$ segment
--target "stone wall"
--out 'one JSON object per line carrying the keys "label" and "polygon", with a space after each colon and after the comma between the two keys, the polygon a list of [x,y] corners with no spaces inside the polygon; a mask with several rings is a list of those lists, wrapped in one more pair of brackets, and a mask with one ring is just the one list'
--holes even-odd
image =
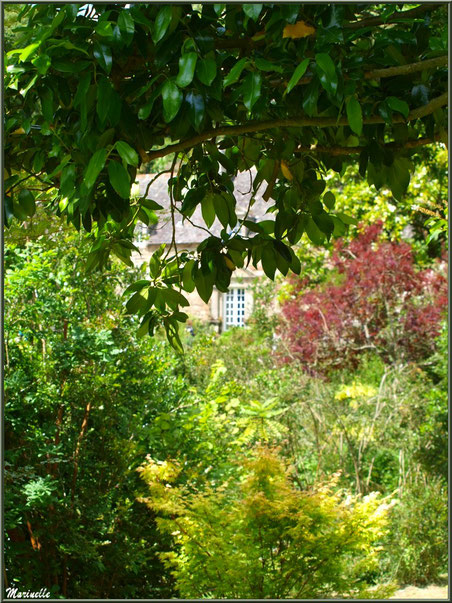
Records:
{"label": "stone wall", "polygon": [[[207,304],[203,301],[195,289],[192,293],[183,293],[190,303],[190,306],[182,309],[185,312],[192,318],[211,323],[217,324],[220,329],[223,322],[224,304],[224,298],[225,294],[214,289],[211,298]],[[242,288],[248,290],[245,296],[245,323],[251,314],[253,309],[253,300],[251,288],[256,278],[262,276],[263,272],[250,265],[247,269],[237,269],[232,275],[230,288]],[[148,262],[152,254],[158,249],[158,245],[147,244],[144,242],[139,244],[141,255],[136,252],[132,254],[132,261],[137,265]],[[183,247],[188,251],[194,250],[197,245],[187,246]]]}

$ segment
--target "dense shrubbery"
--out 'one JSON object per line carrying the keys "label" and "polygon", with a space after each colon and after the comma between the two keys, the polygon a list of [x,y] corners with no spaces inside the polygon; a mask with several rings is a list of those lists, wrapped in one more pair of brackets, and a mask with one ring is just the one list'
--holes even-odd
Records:
{"label": "dense shrubbery", "polygon": [[414,480],[401,490],[400,498],[391,515],[389,535],[385,543],[387,553],[386,564],[386,574],[394,576],[401,584],[413,584],[422,586],[439,581],[448,572],[448,502],[447,487],[444,481],[424,475]]}
{"label": "dense shrubbery", "polygon": [[[158,413],[173,408],[183,393],[172,356],[164,346],[141,345],[132,335],[133,323],[121,314],[121,304],[115,291],[125,275],[112,266],[109,280],[100,274],[88,276],[83,269],[86,247],[75,233],[65,238],[60,234],[58,240],[45,236],[32,243],[20,239],[6,248],[5,319],[5,398],[6,574],[9,585],[27,589],[45,585],[53,594],[81,598],[167,596],[172,592],[171,582],[156,555],[156,533],[151,514],[134,499],[143,488],[134,471],[149,450],[162,454],[158,441],[150,439],[150,426]],[[158,549],[166,545],[160,536]]]}
{"label": "dense shrubbery", "polygon": [[[78,235],[49,236],[39,226],[35,240],[14,229],[6,250],[5,418],[6,422],[6,575],[10,584],[32,589],[36,583],[47,585],[53,595],[84,598],[257,597],[388,597],[392,582],[419,584],[435,581],[447,570],[447,330],[444,322],[445,278],[437,267],[417,269],[408,244],[380,242],[376,225],[349,244],[336,245],[335,270],[312,283],[286,288],[281,299],[285,314],[278,337],[273,336],[276,317],[268,314],[270,291],[260,288],[261,304],[246,329],[234,329],[219,336],[204,328],[186,337],[186,357],[177,356],[164,341],[137,340],[132,333],[136,326],[124,313],[116,293],[130,278],[112,264],[108,278],[81,270],[86,247]],[[309,352],[302,347],[324,328],[310,304],[316,301],[334,327],[334,336],[315,339],[318,364],[307,371]],[[296,333],[297,319],[306,331],[292,340],[283,335]]]}
{"label": "dense shrubbery", "polygon": [[311,490],[300,491],[294,484],[286,467],[275,451],[260,446],[255,452],[241,459],[239,475],[215,487],[205,484],[202,490],[174,485],[181,468],[177,463],[167,462],[159,463],[150,459],[139,469],[150,490],[150,496],[144,500],[152,510],[160,514],[158,522],[160,529],[174,538],[174,550],[161,556],[174,575],[179,593],[184,598],[318,598],[325,597],[378,598],[389,595],[394,589],[389,587],[370,588],[366,578],[378,568],[378,545],[385,533],[388,504],[373,494],[365,498],[343,498],[335,487],[334,479]]}
{"label": "dense shrubbery", "polygon": [[389,363],[423,360],[432,353],[447,303],[447,282],[444,268],[416,270],[411,247],[405,242],[379,241],[382,225],[378,223],[365,229],[356,239],[344,246],[340,240],[331,259],[331,273],[327,282],[310,289],[308,283],[302,280],[294,281],[293,293],[282,305],[283,320],[279,333],[287,346],[287,359],[298,359],[305,369],[322,373],[344,367],[354,368],[364,352],[373,351]]}

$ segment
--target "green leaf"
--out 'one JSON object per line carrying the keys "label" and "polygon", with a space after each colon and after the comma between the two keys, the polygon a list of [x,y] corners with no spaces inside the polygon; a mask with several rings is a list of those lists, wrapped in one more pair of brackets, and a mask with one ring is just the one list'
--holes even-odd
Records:
{"label": "green leaf", "polygon": [[243,10],[246,15],[254,21],[257,21],[263,7],[263,4],[243,4]]}
{"label": "green leaf", "polygon": [[95,28],[95,30],[96,34],[105,37],[111,37],[113,33],[112,24],[111,22],[107,21],[102,21],[98,23],[98,24]]}
{"label": "green leaf", "polygon": [[52,63],[52,67],[56,70],[65,73],[78,73],[82,71],[87,67],[93,64],[89,61],[81,61],[79,60],[75,62],[67,61],[54,60]]}
{"label": "green leaf", "polygon": [[44,117],[47,122],[52,123],[54,118],[54,112],[53,93],[51,89],[47,88],[40,92],[41,105],[42,109],[42,113]]}
{"label": "green leaf", "polygon": [[392,166],[388,168],[388,184],[395,199],[401,200],[407,189],[410,181],[409,162],[404,158],[399,157],[394,162]]}
{"label": "green leaf", "polygon": [[20,94],[24,97],[26,96],[29,91],[34,85],[38,78],[38,74],[37,74],[33,77],[32,77],[26,87],[20,90]]}
{"label": "green leaf", "polygon": [[363,118],[362,114],[361,105],[355,97],[351,97],[347,100],[346,107],[347,118],[351,129],[359,136],[362,134],[363,124]]}
{"label": "green leaf", "polygon": [[105,164],[107,153],[105,149],[100,149],[94,153],[89,162],[84,174],[84,183],[88,190],[92,188],[99,174],[103,168]]}
{"label": "green leaf", "polygon": [[171,122],[176,116],[181,106],[183,98],[183,94],[182,93],[173,81],[169,80],[163,85],[161,93],[163,102],[163,111],[164,121],[167,123]]}
{"label": "green leaf", "polygon": [[275,252],[272,244],[268,242],[262,249],[261,257],[262,267],[265,273],[270,279],[274,280],[275,272],[277,267],[276,263]]}
{"label": "green leaf", "polygon": [[70,154],[66,154],[62,159],[61,161],[56,167],[49,175],[48,173],[48,179],[51,179],[59,173],[63,168],[69,162],[71,157]]}
{"label": "green leaf", "polygon": [[86,95],[88,91],[90,85],[91,79],[91,73],[85,73],[81,75],[81,76],[73,102],[74,107],[77,107],[84,103],[86,104]]}
{"label": "green leaf", "polygon": [[254,62],[257,68],[262,71],[271,72],[276,72],[281,73],[283,72],[283,68],[281,65],[275,64],[268,60],[260,57],[256,57],[258,58],[255,58]]}
{"label": "green leaf", "polygon": [[185,264],[182,275],[183,288],[188,292],[192,292],[195,288],[195,284],[192,277],[192,270],[196,260],[190,260]]}
{"label": "green leaf", "polygon": [[345,225],[339,218],[335,216],[331,216],[332,220],[333,220],[334,228],[333,232],[334,236],[339,237],[344,236],[342,235],[346,234],[347,229]]}
{"label": "green leaf", "polygon": [[202,300],[207,304],[211,296],[213,290],[214,280],[212,272],[206,275],[204,275],[200,270],[196,273],[195,280],[196,289]]}
{"label": "green leaf", "polygon": [[225,227],[229,224],[229,211],[227,202],[221,194],[215,193],[213,200],[215,212],[221,224]]}
{"label": "green leaf", "polygon": [[192,189],[189,189],[185,195],[181,209],[182,213],[190,215],[198,203],[200,203],[204,196],[206,191],[205,187],[197,187]]}
{"label": "green leaf", "polygon": [[189,306],[189,302],[181,293],[174,289],[166,288],[161,290],[161,294],[165,300],[168,306],[170,306],[173,310],[177,310],[177,306]]}
{"label": "green leaf", "polygon": [[320,245],[323,243],[325,236],[324,234],[318,227],[311,216],[309,216],[305,225],[305,231],[312,242],[316,245]]}
{"label": "green leaf", "polygon": [[238,81],[243,70],[248,63],[248,58],[244,57],[238,61],[224,79],[223,84],[223,89],[230,85]]}
{"label": "green leaf", "polygon": [[97,95],[96,112],[102,125],[104,125],[108,115],[110,109],[110,105],[113,89],[109,79],[105,77],[101,77],[98,82],[97,89]]}
{"label": "green leaf", "polygon": [[312,116],[316,113],[319,94],[319,84],[317,80],[313,79],[306,87],[303,91],[303,96],[302,105],[303,109],[308,116]]}
{"label": "green leaf", "polygon": [[298,65],[288,83],[285,94],[291,93],[290,92],[303,76],[305,73],[311,59],[306,58]]}
{"label": "green leaf", "polygon": [[187,87],[192,81],[194,76],[198,55],[194,52],[190,52],[182,55],[179,59],[179,72],[176,79],[176,84],[180,87]]}
{"label": "green leaf", "polygon": [[11,199],[12,203],[12,209],[14,217],[18,219],[20,221],[24,221],[28,218],[27,214],[22,206],[18,202]]}
{"label": "green leaf", "polygon": [[325,53],[319,53],[315,55],[316,64],[319,70],[319,78],[322,86],[330,95],[335,96],[338,88],[338,79],[336,69],[333,61],[329,55]]}
{"label": "green leaf", "polygon": [[111,184],[114,189],[122,198],[127,199],[130,197],[130,179],[129,175],[127,171],[122,164],[116,161],[111,160],[108,165],[108,173]]}
{"label": "green leaf", "polygon": [[139,328],[138,327],[137,333],[137,337],[140,338],[144,337],[149,331],[150,322],[152,317],[152,313],[147,313],[143,318]]}
{"label": "green leaf", "polygon": [[164,318],[164,325],[168,341],[173,348],[178,352],[183,353],[183,348],[178,332],[179,326],[178,321],[170,318]]}
{"label": "green leaf", "polygon": [[75,166],[72,164],[63,169],[60,180],[60,188],[59,186],[60,194],[64,197],[70,198],[74,195],[75,189],[75,181],[76,171]]}
{"label": "green leaf", "polygon": [[137,291],[128,301],[126,304],[127,314],[137,314],[140,310],[145,308],[147,304],[147,300]]}
{"label": "green leaf", "polygon": [[334,208],[335,204],[335,196],[331,191],[327,191],[324,195],[322,200],[324,204],[327,208],[331,210]]}
{"label": "green leaf", "polygon": [[120,12],[117,23],[120,30],[123,35],[127,40],[131,40],[134,33],[135,27],[134,21],[129,11],[124,9],[123,8]]}
{"label": "green leaf", "polygon": [[321,231],[326,235],[328,241],[329,241],[334,230],[334,223],[331,217],[327,213],[323,212],[323,213],[313,216],[313,220]]}
{"label": "green leaf", "polygon": [[251,111],[254,105],[260,96],[262,79],[261,74],[256,72],[249,72],[245,78],[243,86],[244,94],[243,92],[244,103],[248,110]]}
{"label": "green leaf", "polygon": [[387,105],[394,111],[401,113],[406,119],[409,114],[409,105],[404,101],[390,95],[386,100]]}
{"label": "green leaf", "polygon": [[23,62],[28,60],[28,59],[37,49],[41,45],[41,41],[30,44],[22,50],[23,49],[21,49],[19,57],[19,61]]}
{"label": "green leaf", "polygon": [[49,68],[51,64],[51,61],[49,56],[45,54],[40,54],[39,56],[32,60],[32,64],[36,67],[39,74],[41,75],[45,75]]}
{"label": "green leaf", "polygon": [[108,75],[111,71],[112,65],[112,59],[111,48],[104,44],[95,41],[93,51],[94,56],[101,67]]}
{"label": "green leaf", "polygon": [[138,166],[139,157],[135,150],[127,143],[123,141],[117,141],[115,146],[122,160],[126,162],[129,165]]}
{"label": "green leaf", "polygon": [[156,17],[153,30],[151,36],[155,45],[164,37],[171,22],[172,16],[172,5],[166,5],[160,9]]}
{"label": "green leaf", "polygon": [[7,195],[5,195],[4,200],[4,213],[5,223],[8,227],[9,225],[11,220],[14,215],[14,206],[13,201],[11,197]]}
{"label": "green leaf", "polygon": [[24,211],[27,216],[29,217],[33,216],[36,210],[35,198],[32,192],[23,188],[18,195],[18,200],[21,207]]}
{"label": "green leaf", "polygon": [[299,259],[292,249],[290,249],[291,254],[292,258],[290,268],[295,274],[300,274],[301,270],[301,263]]}
{"label": "green leaf", "polygon": [[344,224],[351,225],[356,225],[358,224],[358,220],[342,212],[338,212],[336,215]]}
{"label": "green leaf", "polygon": [[162,205],[159,204],[153,200],[144,198],[141,198],[140,201],[141,205],[142,205],[148,209],[153,210],[159,210],[163,209]]}
{"label": "green leaf", "polygon": [[216,76],[217,70],[217,66],[215,60],[211,59],[203,59],[198,61],[196,67],[196,74],[198,78],[201,82],[207,86],[210,86]]}
{"label": "green leaf", "polygon": [[196,130],[200,131],[199,130],[204,118],[205,106],[203,95],[192,92],[190,92],[186,95],[185,100],[189,106],[189,115],[190,121]]}
{"label": "green leaf", "polygon": [[142,290],[142,289],[151,285],[151,282],[148,280],[140,280],[133,283],[127,287],[123,293],[124,296],[129,294],[129,293]]}
{"label": "green leaf", "polygon": [[203,218],[208,228],[212,226],[216,216],[214,206],[214,197],[212,193],[208,193],[204,198],[201,203],[201,209]]}
{"label": "green leaf", "polygon": [[162,87],[164,86],[159,86],[152,92],[150,96],[147,100],[145,105],[139,108],[138,116],[140,120],[144,120],[148,118],[152,110],[155,101],[161,93]]}

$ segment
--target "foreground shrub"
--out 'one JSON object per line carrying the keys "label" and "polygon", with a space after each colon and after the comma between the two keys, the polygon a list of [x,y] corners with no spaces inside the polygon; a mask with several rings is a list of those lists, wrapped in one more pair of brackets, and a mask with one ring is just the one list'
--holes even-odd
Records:
{"label": "foreground shrub", "polygon": [[207,487],[201,491],[174,484],[180,473],[180,466],[171,462],[158,463],[150,459],[140,468],[142,477],[150,487],[150,497],[141,500],[159,515],[158,528],[174,537],[174,551],[160,555],[174,575],[181,598],[321,598],[325,597],[376,598],[389,595],[392,591],[391,586],[370,586],[370,579],[377,569],[379,558],[379,542],[385,533],[388,504],[373,493],[365,498],[351,497],[344,498],[333,492],[334,480],[308,491],[300,491],[294,487],[288,469],[272,449],[260,447],[252,459],[243,461],[241,479],[232,479],[216,487]]}
{"label": "foreground shrub", "polygon": [[442,574],[447,573],[448,559],[448,505],[447,488],[442,480],[436,479],[431,480],[425,479],[406,489],[402,494],[399,504],[394,508],[391,514],[389,544],[387,548],[389,572],[392,577],[402,584],[409,584],[422,586],[438,582]]}
{"label": "foreground shrub", "polygon": [[427,269],[416,270],[411,247],[406,243],[399,243],[380,240],[382,225],[378,223],[364,230],[356,239],[346,246],[340,240],[336,245],[332,261],[332,276],[326,284],[309,289],[309,283],[300,280],[295,284],[292,296],[283,302],[280,335],[287,346],[287,358],[297,359],[308,369],[320,372],[343,367],[356,367],[360,356],[365,352],[374,351],[389,363],[421,360],[432,354],[435,348],[434,340],[439,334],[441,321],[447,304],[447,278],[438,270]]}

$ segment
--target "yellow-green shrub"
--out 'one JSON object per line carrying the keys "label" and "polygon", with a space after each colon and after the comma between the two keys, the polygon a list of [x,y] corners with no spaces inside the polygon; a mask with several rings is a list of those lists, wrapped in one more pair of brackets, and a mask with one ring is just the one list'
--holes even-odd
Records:
{"label": "yellow-green shrub", "polygon": [[337,476],[310,491],[301,491],[294,487],[287,467],[274,449],[259,447],[251,458],[242,460],[240,475],[217,487],[206,486],[202,491],[175,485],[181,468],[172,462],[158,463],[150,459],[139,469],[150,490],[150,496],[143,500],[158,516],[159,529],[172,535],[175,545],[171,553],[162,553],[161,557],[173,573],[180,596],[184,598],[314,598],[331,597],[354,598],[376,598],[390,596],[392,586],[370,585],[370,578],[377,569],[380,549],[379,544],[386,531],[386,512],[391,503],[375,494],[360,498],[334,492]]}

